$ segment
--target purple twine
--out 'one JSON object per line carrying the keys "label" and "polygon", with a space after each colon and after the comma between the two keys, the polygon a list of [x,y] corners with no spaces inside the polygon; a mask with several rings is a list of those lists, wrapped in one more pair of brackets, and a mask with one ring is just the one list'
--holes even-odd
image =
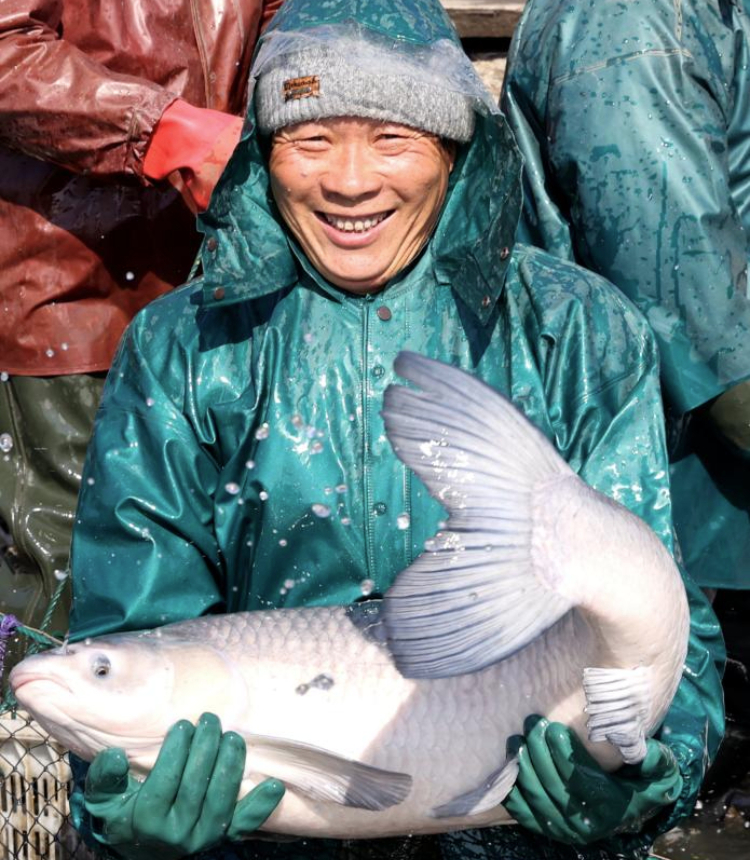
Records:
{"label": "purple twine", "polygon": [[10,614],[5,614],[0,621],[0,675],[1,677],[4,669],[4,663],[8,640],[9,640],[16,630],[20,623],[14,615]]}

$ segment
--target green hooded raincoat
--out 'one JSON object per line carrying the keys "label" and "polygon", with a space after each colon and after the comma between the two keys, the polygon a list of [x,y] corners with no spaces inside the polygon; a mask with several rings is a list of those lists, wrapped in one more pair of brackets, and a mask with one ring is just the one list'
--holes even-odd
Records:
{"label": "green hooded raincoat", "polygon": [[656,335],[662,364],[661,376],[669,417],[675,523],[686,566],[699,585],[724,588],[750,587],[750,464],[728,455],[717,440],[687,414],[750,376],[750,306],[747,275],[750,225],[750,0],[656,0],[628,3],[611,0],[528,0],[511,49],[502,102],[525,160],[525,201],[521,235],[544,249],[597,271],[621,289],[645,314]]}
{"label": "green hooded raincoat", "polygon": [[[459,154],[439,224],[420,258],[376,296],[355,297],[332,287],[314,270],[286,231],[270,196],[263,142],[254,135],[252,106],[241,141],[205,216],[204,277],[147,306],[131,325],[109,376],[85,470],[73,546],[73,630],[76,638],[158,625],[206,613],[316,604],[348,604],[367,592],[382,593],[434,533],[444,512],[390,450],[379,410],[397,352],[406,348],[468,369],[508,396],[538,425],[585,480],[642,516],[671,549],[672,526],[655,343],[641,316],[595,275],[532,248],[513,246],[521,200],[519,155],[501,117],[480,112],[474,138]],[[676,754],[685,780],[682,796],[641,836],[616,839],[611,854],[568,848],[511,828],[445,838],[445,856],[515,858],[608,857],[646,841],[691,810],[708,757],[715,752],[723,727],[719,672],[723,649],[713,614],[694,585],[688,583],[693,615],[688,667],[660,736]],[[439,39],[457,39],[437,0],[399,0],[388,5],[368,0],[304,0],[283,6],[268,33],[356,21],[376,34],[420,51]],[[248,843],[240,856],[326,857],[322,845]]]}

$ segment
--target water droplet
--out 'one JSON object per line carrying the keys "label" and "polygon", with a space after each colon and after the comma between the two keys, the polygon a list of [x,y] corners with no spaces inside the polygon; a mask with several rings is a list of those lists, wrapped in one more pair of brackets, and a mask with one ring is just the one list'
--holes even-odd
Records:
{"label": "water droplet", "polygon": [[67,342],[63,342],[62,344],[61,342],[61,348],[63,351],[67,351],[69,348],[69,346]]}
{"label": "water droplet", "polygon": [[8,382],[9,377],[8,373],[3,371],[4,372],[0,372],[0,381],[4,382]]}
{"label": "water droplet", "polygon": [[95,483],[95,479],[93,477],[89,477],[87,480],[87,484],[92,487]]}
{"label": "water droplet", "polygon": [[315,441],[310,447],[311,453],[315,454],[320,453],[323,449],[323,444],[319,441]]}
{"label": "water droplet", "polygon": [[361,593],[365,596],[369,596],[373,591],[375,587],[375,582],[371,579],[365,579],[361,581],[360,586]]}
{"label": "water droplet", "polygon": [[225,485],[225,489],[229,494],[233,495],[237,495],[240,491],[240,485],[234,482],[230,482]]}
{"label": "water droplet", "polygon": [[254,469],[256,464],[254,460],[251,459],[246,461],[245,465],[246,469],[250,470]]}
{"label": "water droplet", "polygon": [[319,503],[315,503],[310,507],[315,515],[320,518],[328,518],[331,514],[331,508],[325,504]]}
{"label": "water droplet", "polygon": [[0,449],[3,453],[7,453],[11,451],[14,445],[11,435],[7,433],[2,433],[4,434],[0,434]]}
{"label": "water droplet", "polygon": [[311,344],[313,343],[315,339],[313,334],[309,332],[306,332],[303,336],[304,343]]}
{"label": "water droplet", "polygon": [[131,271],[127,271],[125,274],[125,279],[128,281],[133,281],[135,278],[135,273]]}
{"label": "water droplet", "polygon": [[351,523],[351,519],[348,517],[341,517],[340,521],[343,526],[349,526]]}
{"label": "water droplet", "polygon": [[69,571],[66,569],[55,569],[53,573],[56,579],[61,582],[65,580],[69,575]]}
{"label": "water droplet", "polygon": [[347,489],[347,485],[342,483],[343,484],[338,484],[335,488],[336,492],[340,494],[346,493]]}
{"label": "water droplet", "polygon": [[153,398],[149,397],[147,397],[145,402],[147,407],[151,407],[155,404],[155,400]]}
{"label": "water droplet", "polygon": [[399,530],[405,530],[409,528],[410,524],[410,517],[408,513],[403,513],[398,516],[396,520],[397,526]]}
{"label": "water droplet", "polygon": [[294,579],[286,579],[284,582],[284,587],[289,590],[290,590],[295,586],[296,582]]}
{"label": "water droplet", "polygon": [[302,427],[304,423],[302,417],[298,414],[292,415],[291,421],[292,425],[298,428]]}
{"label": "water droplet", "polygon": [[264,423],[255,431],[255,440],[262,440],[268,438],[269,434],[269,427],[268,423]]}
{"label": "water droplet", "polygon": [[87,637],[84,641],[84,645],[86,646],[90,646],[92,643],[92,639],[89,637]]}
{"label": "water droplet", "polygon": [[325,690],[331,689],[334,685],[334,679],[330,676],[322,673],[314,678],[310,685],[318,689]]}
{"label": "water droplet", "polygon": [[45,355],[49,358],[53,357],[55,354],[54,350],[50,348],[49,348],[45,351]]}
{"label": "water droplet", "polygon": [[286,547],[288,543],[287,539],[283,539],[283,538],[278,541],[278,542],[281,547]]}
{"label": "water droplet", "polygon": [[261,501],[266,501],[269,497],[269,495],[267,491],[264,490],[259,492],[259,497]]}

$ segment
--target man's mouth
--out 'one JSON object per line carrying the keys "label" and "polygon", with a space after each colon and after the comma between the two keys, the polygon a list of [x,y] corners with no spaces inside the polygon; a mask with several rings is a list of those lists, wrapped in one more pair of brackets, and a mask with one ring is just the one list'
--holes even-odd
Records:
{"label": "man's mouth", "polygon": [[364,216],[351,217],[335,215],[321,212],[316,213],[320,219],[329,225],[340,231],[345,232],[363,233],[375,227],[382,222],[392,214],[393,210]]}

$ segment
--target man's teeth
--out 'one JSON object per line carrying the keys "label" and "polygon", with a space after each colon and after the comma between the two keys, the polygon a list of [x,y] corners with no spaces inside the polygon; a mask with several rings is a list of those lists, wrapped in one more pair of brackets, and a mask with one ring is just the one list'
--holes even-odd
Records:
{"label": "man's teeth", "polygon": [[386,218],[388,213],[381,213],[381,214],[359,219],[342,218],[334,216],[324,215],[325,220],[337,229],[342,231],[351,232],[363,232],[370,229],[378,224]]}

